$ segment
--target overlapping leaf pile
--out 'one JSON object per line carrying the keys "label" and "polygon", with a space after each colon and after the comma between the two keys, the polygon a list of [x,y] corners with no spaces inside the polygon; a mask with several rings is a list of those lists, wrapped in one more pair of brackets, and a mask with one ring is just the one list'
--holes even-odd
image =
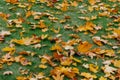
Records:
{"label": "overlapping leaf pile", "polygon": [[4,1],[0,1],[1,6],[0,13],[0,28],[0,44],[0,80],[119,80],[120,78],[120,14],[120,0],[109,0],[105,1],[101,0],[24,0],[6,0]]}

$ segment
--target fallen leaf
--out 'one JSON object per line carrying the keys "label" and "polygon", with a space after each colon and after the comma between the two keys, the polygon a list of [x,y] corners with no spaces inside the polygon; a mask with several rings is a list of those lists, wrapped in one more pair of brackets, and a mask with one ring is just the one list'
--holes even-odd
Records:
{"label": "fallen leaf", "polygon": [[91,5],[95,5],[96,1],[97,0],[88,0]]}
{"label": "fallen leaf", "polygon": [[48,67],[46,65],[42,64],[41,65],[40,63],[39,68],[46,69]]}
{"label": "fallen leaf", "polygon": [[14,4],[18,3],[18,0],[6,0],[6,2]]}
{"label": "fallen leaf", "polygon": [[60,59],[61,65],[66,66],[70,66],[72,62],[72,59],[71,59],[67,57],[63,57],[61,58]]}
{"label": "fallen leaf", "polygon": [[2,49],[2,51],[7,52],[15,52],[16,49],[13,47],[6,47]]}
{"label": "fallen leaf", "polygon": [[89,73],[84,72],[83,71],[80,75],[88,79],[93,78],[91,79],[96,79],[98,77],[95,75],[93,75]]}
{"label": "fallen leaf", "polygon": [[60,52],[64,51],[63,50],[62,47],[58,44],[56,44],[49,49],[54,51],[55,50],[56,50]]}
{"label": "fallen leaf", "polygon": [[83,42],[77,46],[77,48],[80,53],[84,53],[88,52],[91,47],[92,49],[92,44],[91,44],[86,41]]}
{"label": "fallen leaf", "polygon": [[120,60],[114,60],[113,63],[114,66],[120,68]]}
{"label": "fallen leaf", "polygon": [[5,75],[12,75],[14,73],[11,71],[6,71],[2,74]]}
{"label": "fallen leaf", "polygon": [[107,78],[101,76],[99,79],[100,80],[107,80]]}
{"label": "fallen leaf", "polygon": [[98,66],[93,64],[89,64],[89,70],[95,73],[99,72],[98,71]]}

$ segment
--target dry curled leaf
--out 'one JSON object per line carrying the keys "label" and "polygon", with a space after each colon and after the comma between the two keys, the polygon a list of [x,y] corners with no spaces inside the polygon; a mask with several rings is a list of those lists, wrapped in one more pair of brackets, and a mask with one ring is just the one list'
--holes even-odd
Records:
{"label": "dry curled leaf", "polygon": [[12,75],[14,73],[11,71],[6,71],[2,74],[5,75]]}

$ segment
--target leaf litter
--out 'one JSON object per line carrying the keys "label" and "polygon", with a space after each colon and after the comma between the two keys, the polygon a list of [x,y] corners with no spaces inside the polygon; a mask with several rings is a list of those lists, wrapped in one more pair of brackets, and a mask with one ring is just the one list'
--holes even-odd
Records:
{"label": "leaf litter", "polygon": [[[0,68],[2,75],[0,75],[0,79],[2,79],[2,76],[16,76],[12,79],[8,78],[8,80],[68,80],[66,79],[75,80],[115,80],[120,79],[120,50],[120,26],[119,21],[120,23],[119,6],[120,0],[110,0],[106,1],[98,0],[86,0],[88,1],[80,0],[25,0],[27,1],[21,0],[6,0],[1,2],[5,3],[4,7],[10,6],[7,12],[0,10],[0,16],[1,20],[6,22],[5,30],[0,30]],[[16,75],[15,71],[10,69],[15,64],[20,66],[16,68],[19,71]],[[15,14],[9,12],[14,10]],[[7,70],[5,66],[10,66]],[[35,68],[35,71],[31,70]],[[0,26],[5,23],[1,23],[1,25]]]}

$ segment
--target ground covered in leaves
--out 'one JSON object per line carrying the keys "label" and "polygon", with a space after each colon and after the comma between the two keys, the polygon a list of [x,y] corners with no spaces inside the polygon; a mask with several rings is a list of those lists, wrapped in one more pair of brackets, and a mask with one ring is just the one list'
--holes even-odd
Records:
{"label": "ground covered in leaves", "polygon": [[120,80],[120,0],[0,0],[0,80]]}

